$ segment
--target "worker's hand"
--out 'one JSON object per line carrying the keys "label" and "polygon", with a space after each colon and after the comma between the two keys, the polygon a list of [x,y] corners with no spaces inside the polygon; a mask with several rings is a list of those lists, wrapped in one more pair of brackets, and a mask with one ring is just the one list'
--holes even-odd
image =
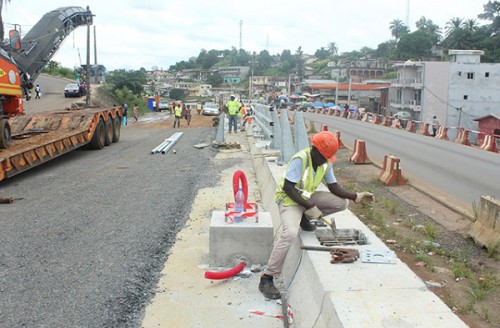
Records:
{"label": "worker's hand", "polygon": [[364,191],[366,192],[357,192],[356,195],[355,203],[360,203],[370,204],[374,202],[374,196],[372,193],[368,192]]}
{"label": "worker's hand", "polygon": [[319,220],[322,216],[322,212],[317,208],[319,207],[315,206],[308,209],[304,212],[305,217],[309,220]]}

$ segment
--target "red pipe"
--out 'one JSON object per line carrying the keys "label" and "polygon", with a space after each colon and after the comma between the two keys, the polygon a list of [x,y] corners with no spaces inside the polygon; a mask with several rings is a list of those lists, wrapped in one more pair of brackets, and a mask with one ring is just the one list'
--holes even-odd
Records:
{"label": "red pipe", "polygon": [[246,263],[245,262],[241,262],[241,263],[234,267],[234,268],[224,271],[218,272],[210,271],[206,271],[205,274],[205,278],[215,280],[220,280],[229,278],[234,276],[241,272],[246,265]]}
{"label": "red pipe", "polygon": [[233,175],[233,193],[235,196],[238,191],[240,186],[240,181],[241,183],[241,187],[244,194],[244,205],[245,211],[247,207],[248,191],[248,184],[246,176],[243,171],[239,170],[237,170]]}

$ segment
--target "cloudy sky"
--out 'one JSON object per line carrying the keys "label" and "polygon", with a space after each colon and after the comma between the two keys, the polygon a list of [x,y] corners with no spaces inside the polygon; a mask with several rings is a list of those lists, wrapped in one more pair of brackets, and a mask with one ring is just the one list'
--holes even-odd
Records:
{"label": "cloudy sky", "polygon": [[[241,36],[241,47],[248,51],[268,50],[272,55],[287,49],[293,52],[300,46],[306,54],[312,54],[321,47],[326,47],[331,42],[336,42],[340,52],[358,50],[364,46],[376,48],[378,44],[391,39],[389,24],[395,19],[408,20],[411,31],[415,30],[415,21],[423,16],[444,28],[447,21],[454,17],[476,20],[487,0],[313,0],[306,1],[258,0],[247,1],[223,0],[145,0],[141,1],[119,0],[88,0],[84,1],[40,0],[13,0],[4,6],[3,15],[5,29],[10,30],[14,24],[20,24],[24,35],[44,14],[59,7],[72,6],[89,7],[95,16],[94,22],[97,38],[97,61],[109,70],[120,69],[133,69],[157,67],[167,69],[176,62],[198,56],[200,50],[240,48],[240,21],[242,21]],[[70,68],[86,62],[86,27],[80,27],[65,39],[64,43],[53,59]],[[93,40],[92,45],[91,63],[94,64]],[[407,16],[407,1],[411,4]],[[477,20],[481,25],[487,22]]]}

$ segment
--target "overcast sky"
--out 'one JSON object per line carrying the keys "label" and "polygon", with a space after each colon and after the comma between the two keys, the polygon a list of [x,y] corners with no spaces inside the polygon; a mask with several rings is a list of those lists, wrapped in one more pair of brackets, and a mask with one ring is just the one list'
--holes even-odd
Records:
{"label": "overcast sky", "polygon": [[[93,14],[97,37],[97,61],[109,70],[120,69],[138,69],[143,67],[149,70],[154,66],[165,69],[179,61],[198,56],[201,50],[240,48],[240,21],[242,21],[241,36],[241,47],[248,51],[268,50],[273,56],[286,48],[294,53],[300,45],[305,54],[312,54],[321,47],[327,47],[330,42],[336,42],[340,52],[358,50],[364,46],[373,48],[391,38],[389,26],[394,19],[408,20],[411,32],[415,30],[415,21],[424,16],[444,29],[446,22],[455,17],[478,20],[481,25],[487,23],[476,18],[488,0],[410,0],[409,15],[407,15],[407,0],[311,0],[307,1],[257,0],[248,1],[242,0],[145,0],[141,1],[121,0],[89,0],[85,1],[39,0],[14,0],[4,5],[3,18],[6,30],[12,29],[13,24],[21,24],[23,35],[46,13],[57,8],[67,6],[89,6]],[[86,62],[86,27],[80,27],[67,37],[53,59],[70,68]],[[93,39],[90,62],[94,64]]]}

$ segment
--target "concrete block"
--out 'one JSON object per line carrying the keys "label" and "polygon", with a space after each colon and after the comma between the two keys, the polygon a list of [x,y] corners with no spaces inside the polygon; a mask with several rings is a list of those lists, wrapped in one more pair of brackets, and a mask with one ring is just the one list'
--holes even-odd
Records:
{"label": "concrete block", "polygon": [[242,256],[246,261],[248,265],[257,264],[266,265],[273,247],[274,237],[274,231],[271,216],[268,212],[258,212],[258,223],[253,219],[245,219],[245,221],[237,223],[229,223],[225,222],[225,211],[213,211],[209,231],[209,262],[210,266],[216,266],[233,267],[240,261]]}
{"label": "concrete block", "polygon": [[500,239],[500,201],[491,196],[481,196],[479,207],[479,214],[477,219],[474,223],[471,228],[470,234],[477,244],[484,247],[499,247],[498,242]]}

